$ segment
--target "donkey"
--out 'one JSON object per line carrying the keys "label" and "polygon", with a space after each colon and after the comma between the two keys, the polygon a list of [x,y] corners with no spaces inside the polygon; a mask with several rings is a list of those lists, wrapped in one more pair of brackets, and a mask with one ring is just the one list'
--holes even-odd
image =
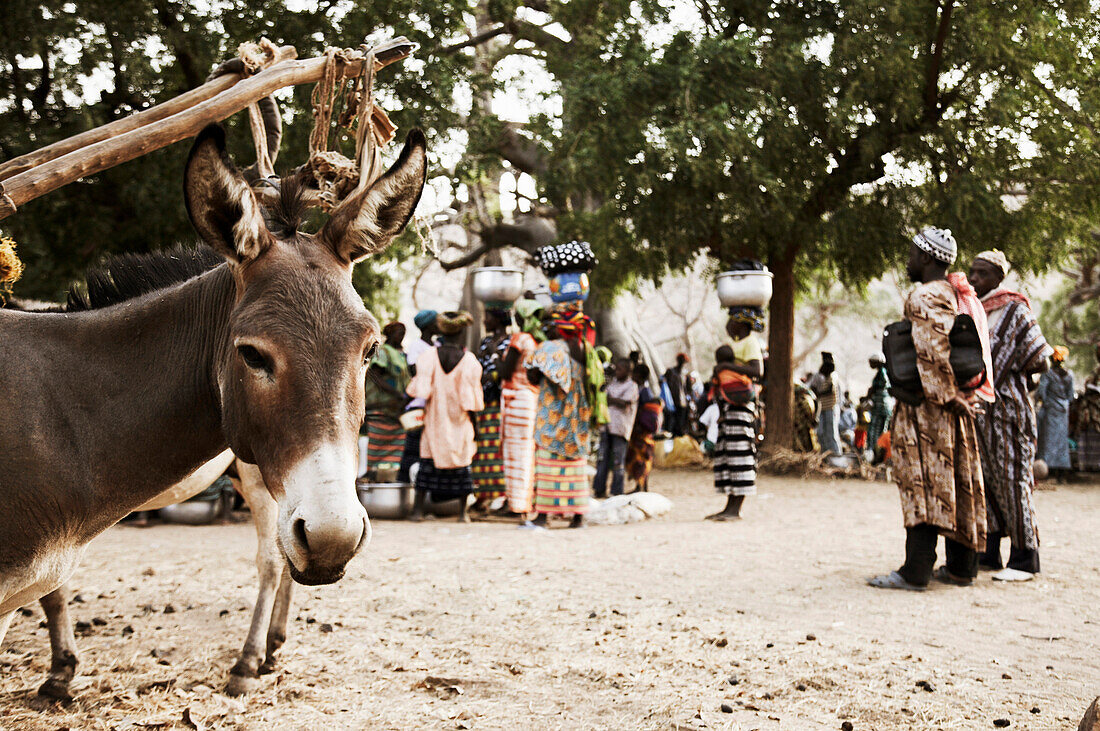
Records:
{"label": "donkey", "polygon": [[[396,163],[369,188],[353,191],[315,235],[302,233],[289,205],[265,219],[264,210],[227,155],[224,130],[211,125],[197,137],[187,161],[184,190],[188,215],[204,242],[225,259],[225,263],[181,283],[81,313],[0,312],[0,505],[6,517],[0,527],[0,641],[16,608],[53,593],[66,582],[92,538],[229,447],[243,461],[256,465],[278,510],[275,541],[293,579],[308,586],[336,582],[371,535],[369,521],[354,489],[357,435],[364,413],[364,375],[379,338],[379,326],[351,285],[352,265],[385,247],[412,217],[426,178],[426,145],[422,132],[412,131]],[[285,184],[283,199],[297,187]]]}
{"label": "donkey", "polygon": [[[203,465],[190,476],[144,505],[140,509],[154,509],[185,500],[201,491],[228,467],[231,478],[251,510],[258,546],[256,558],[259,587],[248,634],[238,659],[230,671],[225,693],[235,696],[247,693],[256,688],[258,676],[275,671],[276,653],[285,641],[293,582],[286,561],[279,551],[276,539],[278,505],[272,498],[257,467],[234,459],[233,453],[227,451]],[[38,691],[40,695],[59,700],[71,700],[70,684],[75,675],[78,660],[73,626],[68,613],[70,590],[67,583],[39,600],[45,612],[51,647],[51,668],[47,678]]]}

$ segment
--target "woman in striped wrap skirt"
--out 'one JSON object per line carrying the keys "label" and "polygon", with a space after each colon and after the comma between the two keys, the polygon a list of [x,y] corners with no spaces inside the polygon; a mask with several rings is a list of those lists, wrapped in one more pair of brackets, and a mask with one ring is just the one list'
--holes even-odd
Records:
{"label": "woman in striped wrap skirt", "polygon": [[[723,510],[706,518],[717,521],[738,520],[745,497],[756,494],[756,406],[755,402],[740,404],[728,403],[719,398],[720,417],[718,438],[713,458],[714,475],[716,491],[727,496],[727,504]],[[763,312],[758,308],[732,306],[726,332],[732,337],[732,362],[720,364],[727,369],[756,380],[763,376],[763,358],[761,348],[754,334],[764,329]]]}

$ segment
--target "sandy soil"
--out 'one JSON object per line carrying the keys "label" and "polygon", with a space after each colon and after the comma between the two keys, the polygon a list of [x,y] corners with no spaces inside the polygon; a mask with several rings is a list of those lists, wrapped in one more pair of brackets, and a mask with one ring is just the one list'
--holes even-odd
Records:
{"label": "sandy soil", "polygon": [[996,585],[985,575],[975,588],[938,587],[924,594],[881,592],[863,585],[867,575],[897,567],[904,542],[895,488],[883,483],[765,478],[740,524],[709,524],[699,519],[720,505],[705,472],[660,472],[652,486],[676,502],[671,518],[639,525],[532,534],[499,523],[376,523],[373,543],[336,587],[298,588],[281,666],[250,698],[229,699],[220,692],[246,630],[254,594],[252,526],[113,528],[93,543],[73,582],[83,601],[72,606],[76,621],[106,620],[77,637],[83,653],[74,702],[65,708],[34,697],[48,667],[47,638],[37,606],[33,617],[17,616],[0,656],[0,726],[6,729],[260,728],[630,728],[839,729],[846,720],[856,729],[992,728],[998,718],[1025,729],[1073,728],[1100,685],[1100,486],[1075,486],[1038,494],[1045,575],[1029,585]]}

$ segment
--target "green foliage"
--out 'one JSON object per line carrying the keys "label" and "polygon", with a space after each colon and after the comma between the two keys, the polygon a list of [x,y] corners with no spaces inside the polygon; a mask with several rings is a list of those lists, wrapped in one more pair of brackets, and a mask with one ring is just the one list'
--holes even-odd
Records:
{"label": "green foliage", "polygon": [[1096,344],[1100,342],[1100,308],[1095,300],[1073,306],[1070,305],[1070,296],[1073,290],[1073,284],[1068,282],[1040,305],[1039,322],[1046,338],[1051,345],[1064,345],[1070,349],[1069,367],[1079,374],[1090,374],[1097,368],[1096,351]]}
{"label": "green foliage", "polygon": [[[320,54],[326,45],[355,46],[362,42],[403,34],[422,45],[417,58],[379,74],[376,89],[400,128],[425,127],[431,144],[455,126],[454,83],[465,75],[464,56],[432,56],[438,42],[459,32],[468,3],[449,0],[427,3],[400,0],[384,2],[320,3],[308,10],[291,11],[279,0],[227,0],[223,2],[148,0],[12,0],[0,15],[0,154],[6,160],[138,111],[201,84],[215,64],[236,55],[238,44],[265,36],[278,44],[293,44],[302,58]],[[149,250],[194,238],[182,201],[182,170],[189,143],[182,142],[36,199],[0,224],[17,241],[28,268],[16,291],[20,296],[56,299],[88,265],[112,253]],[[288,170],[302,162],[311,125],[308,86],[278,95],[288,117],[278,169]],[[246,115],[242,112],[226,122],[233,155],[243,165],[253,161]],[[355,280],[369,301],[385,280],[363,265]],[[393,255],[398,261],[412,249],[395,244]]]}
{"label": "green foliage", "polygon": [[[638,21],[623,20],[597,44],[572,44],[571,63],[583,73],[558,74],[565,108],[559,131],[547,124],[542,131],[554,153],[547,195],[568,210],[564,228],[589,234],[607,257],[625,265],[614,272],[621,277],[683,267],[703,248],[723,262],[749,254],[770,261],[795,253],[801,281],[817,271],[857,286],[883,273],[907,255],[909,231],[930,223],[952,228],[966,255],[994,245],[1004,249],[1019,269],[1051,268],[1096,218],[1099,159],[1089,119],[1095,119],[1098,23],[1088,3],[1078,0],[978,4],[841,1],[827,2],[701,3],[700,28],[678,32],[660,50],[647,47]],[[1028,192],[1006,204],[1006,192]],[[1067,97],[1082,110],[1074,114]]]}

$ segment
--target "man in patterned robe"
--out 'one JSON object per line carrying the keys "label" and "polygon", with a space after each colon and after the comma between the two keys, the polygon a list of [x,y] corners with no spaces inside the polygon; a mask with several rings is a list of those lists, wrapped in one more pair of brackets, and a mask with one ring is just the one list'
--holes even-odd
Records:
{"label": "man in patterned robe", "polygon": [[[1033,503],[1033,469],[1037,440],[1037,422],[1029,394],[1032,376],[1046,370],[1051,349],[1044,338],[1026,296],[1000,286],[1011,267],[1002,252],[993,249],[975,256],[968,278],[982,301],[987,316],[993,361],[993,378],[997,400],[977,421],[985,481],[989,532],[986,551],[981,558],[981,566],[998,571],[992,578],[1001,581],[1028,581],[1039,573],[1039,540]],[[1000,544],[1005,535],[1011,539],[1011,549],[1007,568],[1001,563]]]}
{"label": "man in patterned robe", "polygon": [[934,573],[937,578],[949,584],[967,585],[978,573],[978,552],[984,549],[986,535],[985,506],[981,465],[974,422],[975,407],[970,397],[957,387],[949,359],[950,350],[949,335],[958,310],[956,287],[946,279],[947,269],[956,259],[957,247],[949,230],[927,229],[914,238],[907,269],[910,279],[918,284],[905,302],[905,318],[910,321],[924,397],[919,405],[897,402],[891,433],[893,460],[907,534],[905,564],[896,571],[869,579],[870,586],[887,589],[924,590],[932,578],[939,534],[945,536],[946,564]]}

